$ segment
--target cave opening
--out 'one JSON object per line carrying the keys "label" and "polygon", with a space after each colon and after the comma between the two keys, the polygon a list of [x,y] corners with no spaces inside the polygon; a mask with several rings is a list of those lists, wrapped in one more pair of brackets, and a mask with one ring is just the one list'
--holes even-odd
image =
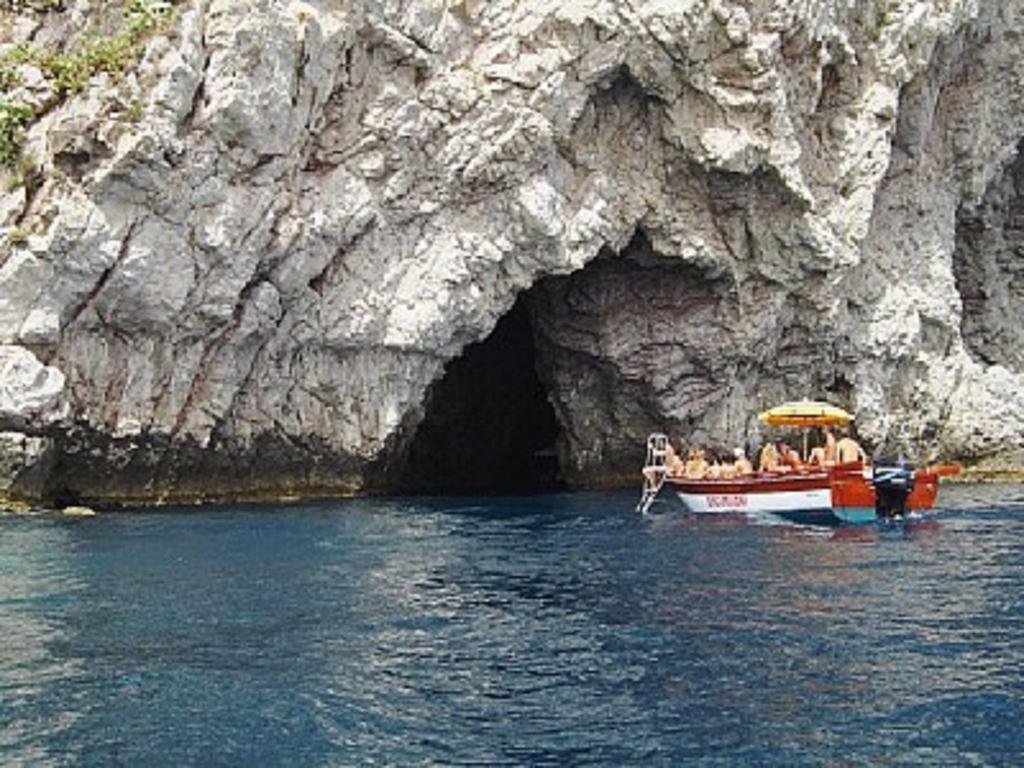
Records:
{"label": "cave opening", "polygon": [[557,490],[563,487],[556,451],[559,427],[554,411],[538,373],[535,344],[527,297],[521,294],[512,309],[501,318],[490,335],[482,341],[467,346],[461,355],[447,364],[444,375],[429,391],[424,416],[407,450],[397,485],[405,492],[447,493],[530,493]]}

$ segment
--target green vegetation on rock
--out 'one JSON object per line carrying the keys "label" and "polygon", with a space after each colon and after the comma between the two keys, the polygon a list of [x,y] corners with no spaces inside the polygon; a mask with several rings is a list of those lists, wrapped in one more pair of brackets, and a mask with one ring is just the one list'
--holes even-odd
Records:
{"label": "green vegetation on rock", "polygon": [[10,63],[17,64],[29,63],[39,67],[53,88],[62,95],[83,90],[92,76],[101,72],[120,74],[137,61],[145,41],[169,16],[171,8],[169,3],[150,0],[130,0],[126,4],[122,30],[110,36],[90,36],[85,38],[80,48],[70,52],[52,52],[31,44],[19,44],[7,58]]}
{"label": "green vegetation on rock", "polygon": [[26,127],[34,117],[34,111],[26,105],[14,102],[9,102],[0,94],[0,167],[14,168],[17,162],[25,136]]}
{"label": "green vegetation on rock", "polygon": [[[54,51],[29,43],[17,45],[0,59],[0,168],[14,168],[25,139],[25,130],[37,115],[32,108],[11,98],[9,93],[19,83],[18,66],[28,64],[39,68],[49,85],[60,99],[84,90],[93,76],[102,72],[120,76],[137,62],[149,37],[161,29],[171,15],[172,5],[162,0],[126,0],[118,29],[111,34],[85,36],[77,46],[67,51]],[[13,0],[0,0],[7,10],[63,10],[63,1],[55,0],[26,3]]]}
{"label": "green vegetation on rock", "polygon": [[7,235],[8,241],[13,245],[22,245],[28,242],[29,233],[22,229],[16,228],[9,231]]}
{"label": "green vegetation on rock", "polygon": [[5,191],[10,192],[22,186],[31,186],[34,182],[38,182],[38,166],[36,158],[30,153],[22,151],[13,164],[5,185]]}
{"label": "green vegetation on rock", "polygon": [[5,92],[10,88],[17,84],[18,80],[18,73],[16,67],[5,57],[0,60],[0,90]]}

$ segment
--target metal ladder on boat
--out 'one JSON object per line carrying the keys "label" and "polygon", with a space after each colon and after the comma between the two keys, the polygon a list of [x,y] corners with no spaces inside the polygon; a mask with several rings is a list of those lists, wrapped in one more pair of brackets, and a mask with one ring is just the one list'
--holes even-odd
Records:
{"label": "metal ladder on boat", "polygon": [[666,461],[668,442],[668,437],[661,433],[652,433],[647,440],[647,450],[643,474],[643,485],[641,498],[636,508],[637,512],[646,514],[658,495],[663,485],[668,472]]}

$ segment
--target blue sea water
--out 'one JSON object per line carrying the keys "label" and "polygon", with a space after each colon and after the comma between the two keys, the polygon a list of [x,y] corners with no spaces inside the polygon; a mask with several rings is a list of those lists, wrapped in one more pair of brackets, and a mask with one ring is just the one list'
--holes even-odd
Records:
{"label": "blue sea water", "polygon": [[587,765],[1020,764],[1024,761],[1024,487],[944,488],[938,526],[838,531],[693,518],[667,508],[647,519],[631,513],[637,494],[569,494],[510,499],[377,499],[310,505],[147,511],[79,518],[0,517],[0,765],[409,765],[414,764]]}

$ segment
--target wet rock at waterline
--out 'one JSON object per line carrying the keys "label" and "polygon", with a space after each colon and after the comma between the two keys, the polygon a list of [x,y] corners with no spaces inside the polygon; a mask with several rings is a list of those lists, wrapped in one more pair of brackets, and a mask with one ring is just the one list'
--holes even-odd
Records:
{"label": "wet rock at waterline", "polygon": [[[1017,456],[1024,440],[1024,372],[1012,344],[1019,336],[1018,150],[1024,131],[1024,63],[1018,54],[1024,3],[916,2],[800,5],[778,2],[655,3],[248,3],[196,0],[177,4],[173,20],[149,39],[140,62],[119,77],[99,72],[77,93],[58,101],[28,63],[20,65],[7,93],[35,106],[18,169],[8,169],[0,203],[0,344],[21,372],[0,392],[0,452],[7,495],[75,500],[157,500],[297,496],[458,485],[459,468],[507,466],[550,484],[599,485],[633,478],[647,431],[664,427],[680,439],[725,446],[760,438],[752,414],[767,403],[807,394],[828,397],[857,411],[861,435],[870,445],[974,462]],[[88,21],[89,3],[69,3],[67,11],[26,15],[0,32],[5,46],[30,36],[50,42]],[[496,397],[512,397],[477,366],[506,357],[515,360],[517,423],[532,426],[513,438]],[[475,354],[515,306],[510,346]]]}

